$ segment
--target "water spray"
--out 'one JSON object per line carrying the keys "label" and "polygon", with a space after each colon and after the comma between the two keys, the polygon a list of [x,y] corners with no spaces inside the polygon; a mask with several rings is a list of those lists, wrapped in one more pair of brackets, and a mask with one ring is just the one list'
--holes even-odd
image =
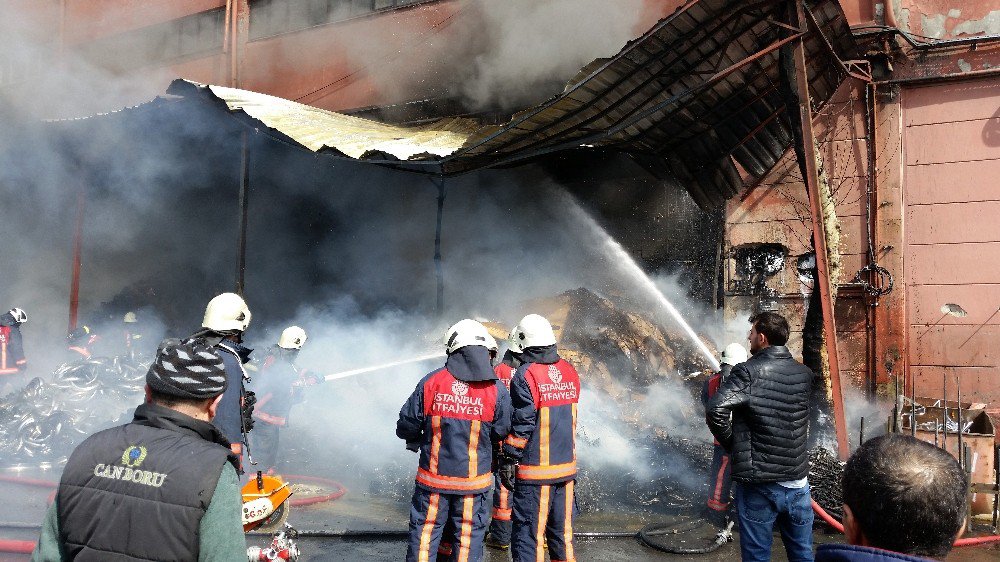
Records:
{"label": "water spray", "polygon": [[446,352],[436,352],[398,361],[372,366],[349,370],[331,374],[325,376],[324,380],[329,381],[377,371],[408,364],[420,362],[432,359],[442,358],[446,357]]}
{"label": "water spray", "polygon": [[653,281],[621,245],[616,241],[574,200],[569,197],[569,206],[582,222],[588,226],[612,259],[611,260],[621,271],[626,276],[634,280],[638,286],[642,289],[668,312],[671,317],[676,321],[710,363],[716,372],[722,367],[713,354],[685,320],[677,309],[657,287]]}

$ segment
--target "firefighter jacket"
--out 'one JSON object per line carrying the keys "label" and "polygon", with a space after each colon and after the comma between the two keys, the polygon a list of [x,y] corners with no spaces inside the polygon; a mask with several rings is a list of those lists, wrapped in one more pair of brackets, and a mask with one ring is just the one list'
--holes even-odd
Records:
{"label": "firefighter jacket", "polygon": [[213,422],[232,444],[237,445],[235,451],[242,451],[243,432],[242,413],[242,399],[245,391],[244,382],[246,376],[243,364],[248,360],[251,350],[235,342],[228,340],[223,340],[216,345],[225,366],[227,381],[227,387],[217,408],[217,413]]}
{"label": "firefighter jacket", "polygon": [[558,356],[556,345],[526,349],[523,355],[524,364],[518,368],[511,382],[511,396],[513,409],[511,433],[504,443],[504,454],[519,460],[517,478],[519,482],[540,485],[559,483],[574,479],[577,473],[575,443],[578,404],[581,385],[577,371],[567,362]]}
{"label": "firefighter jacket", "polygon": [[19,325],[9,313],[5,313],[0,319],[0,375],[9,374],[15,374],[26,367],[26,359],[23,352],[22,338]]}
{"label": "firefighter jacket", "polygon": [[259,374],[254,377],[255,383],[253,387],[257,400],[254,408],[253,417],[261,422],[280,427],[285,427],[292,406],[301,401],[304,386],[311,383],[304,378],[304,371],[297,368],[291,361],[287,351],[276,346],[266,358]]}
{"label": "firefighter jacket", "polygon": [[518,366],[522,364],[519,354],[515,354],[508,349],[504,355],[502,361],[494,369],[495,374],[500,381],[504,383],[505,387],[510,390],[510,382]]}
{"label": "firefighter jacket", "polygon": [[[230,452],[227,441],[213,425],[160,405],[147,403],[139,406],[131,423],[102,431],[90,437],[74,450],[63,472],[56,499],[60,538],[68,560],[199,560],[200,523],[213,500],[226,464],[237,460]],[[238,514],[228,515],[229,529],[236,529]]]}
{"label": "firefighter jacket", "polygon": [[429,374],[422,379],[400,411],[396,434],[410,444],[418,445],[420,455],[416,483],[418,487],[432,492],[463,495],[473,495],[488,492],[492,486],[493,444],[504,440],[510,429],[510,397],[508,391],[496,377],[490,364],[488,350],[481,346],[466,346],[449,355],[444,367]]}

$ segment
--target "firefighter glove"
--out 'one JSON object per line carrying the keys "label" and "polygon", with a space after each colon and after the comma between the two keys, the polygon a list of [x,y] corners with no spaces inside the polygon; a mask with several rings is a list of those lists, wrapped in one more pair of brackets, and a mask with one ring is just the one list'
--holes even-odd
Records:
{"label": "firefighter glove", "polygon": [[509,457],[501,458],[497,474],[502,486],[510,491],[514,491],[516,480],[517,461]]}
{"label": "firefighter glove", "polygon": [[415,452],[419,452],[420,448],[420,442],[418,441],[407,441],[406,444],[406,449]]}
{"label": "firefighter glove", "polygon": [[252,415],[254,410],[254,406],[256,402],[256,397],[254,391],[245,391],[241,409],[241,414],[244,431],[247,432],[251,431],[254,425],[254,420]]}

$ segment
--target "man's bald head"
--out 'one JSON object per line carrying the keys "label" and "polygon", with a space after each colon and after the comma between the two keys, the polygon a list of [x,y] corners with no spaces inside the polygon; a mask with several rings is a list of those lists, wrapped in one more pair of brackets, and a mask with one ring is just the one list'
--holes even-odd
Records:
{"label": "man's bald head", "polygon": [[969,484],[966,474],[952,456],[942,449],[908,436],[890,434],[866,441],[848,460],[842,479],[844,501],[868,546],[919,556],[944,557],[950,550],[953,542],[965,524]]}

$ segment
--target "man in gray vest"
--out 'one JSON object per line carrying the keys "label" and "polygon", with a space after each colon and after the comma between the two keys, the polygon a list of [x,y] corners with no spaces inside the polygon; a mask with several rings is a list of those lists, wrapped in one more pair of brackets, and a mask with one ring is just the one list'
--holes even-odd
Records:
{"label": "man in gray vest", "polygon": [[211,422],[227,384],[225,368],[218,351],[199,340],[163,340],[146,377],[146,402],[137,407],[132,423],[98,432],[87,439],[71,454],[61,479],[55,502],[48,511],[32,560],[116,560],[245,560],[246,546],[241,521],[241,500],[236,468],[238,460],[229,447],[230,442]]}

